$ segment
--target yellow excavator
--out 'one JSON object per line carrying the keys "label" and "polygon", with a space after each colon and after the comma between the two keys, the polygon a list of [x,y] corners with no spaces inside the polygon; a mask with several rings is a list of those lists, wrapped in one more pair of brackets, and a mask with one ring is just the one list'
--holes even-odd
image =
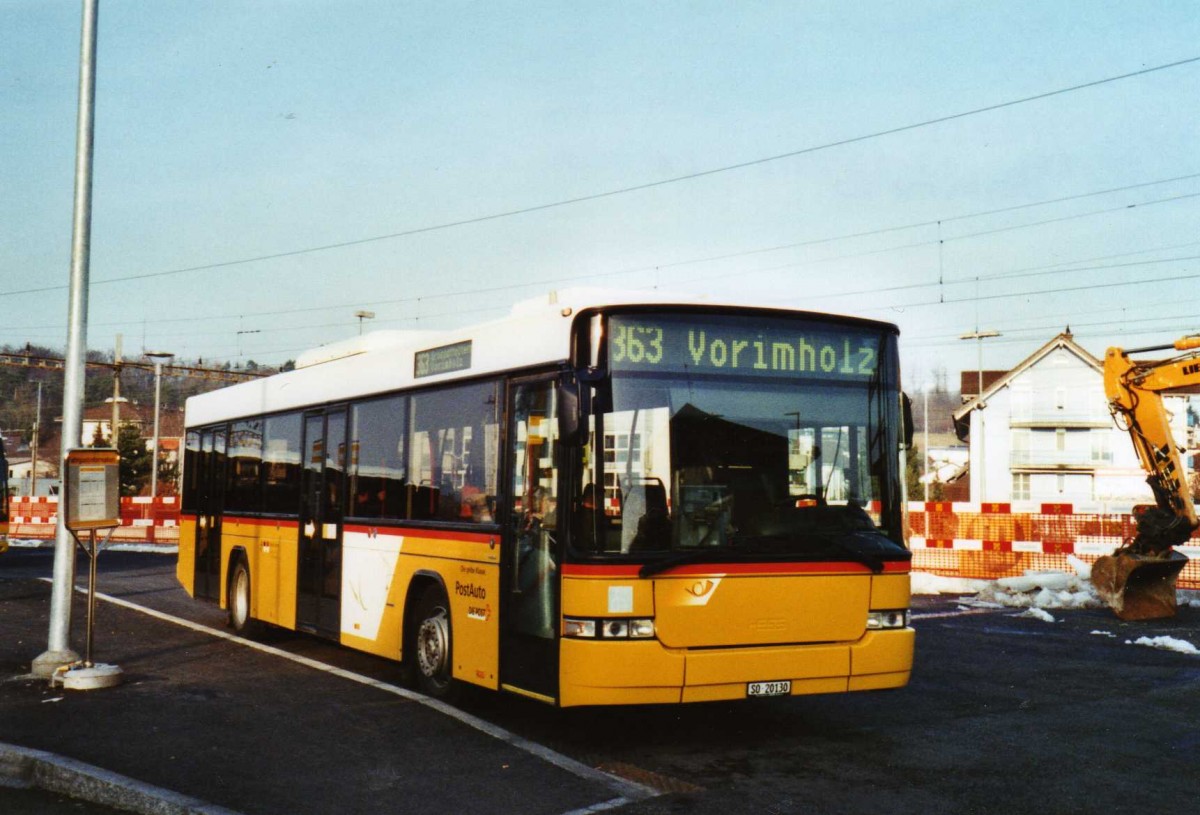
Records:
{"label": "yellow excavator", "polygon": [[[1131,349],[1111,347],[1107,350],[1104,367],[1105,390],[1111,412],[1118,426],[1129,433],[1157,505],[1136,510],[1136,534],[1111,555],[1100,558],[1093,566],[1091,580],[1102,598],[1122,620],[1141,620],[1175,616],[1176,610],[1176,580],[1189,559],[1173,548],[1186,542],[1199,524],[1185,473],[1181,449],[1173,437],[1162,393],[1200,384],[1200,336],[1188,336],[1170,344]],[[1129,354],[1166,350],[1182,352],[1168,359],[1150,362],[1130,360]]]}

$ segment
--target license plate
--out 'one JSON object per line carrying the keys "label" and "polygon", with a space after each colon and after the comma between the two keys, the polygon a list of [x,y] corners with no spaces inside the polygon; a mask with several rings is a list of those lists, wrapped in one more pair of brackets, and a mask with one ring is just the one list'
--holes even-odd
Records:
{"label": "license plate", "polygon": [[753,682],[748,683],[747,690],[747,696],[752,697],[777,696],[789,695],[791,691],[791,680],[783,680],[781,681]]}

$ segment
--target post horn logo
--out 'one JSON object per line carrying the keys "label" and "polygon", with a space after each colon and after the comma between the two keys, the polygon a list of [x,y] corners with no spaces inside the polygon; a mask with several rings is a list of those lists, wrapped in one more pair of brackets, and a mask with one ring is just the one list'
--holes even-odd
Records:
{"label": "post horn logo", "polygon": [[702,598],[711,592],[716,585],[714,581],[709,579],[698,580],[689,586],[685,587],[685,591],[697,598]]}

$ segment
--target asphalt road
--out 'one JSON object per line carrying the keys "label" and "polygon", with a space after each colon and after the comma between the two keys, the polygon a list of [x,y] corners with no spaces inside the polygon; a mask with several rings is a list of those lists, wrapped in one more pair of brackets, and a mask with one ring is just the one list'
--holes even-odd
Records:
{"label": "asphalt road", "polygon": [[[693,813],[1013,813],[1137,813],[1191,810],[1200,791],[1200,657],[1130,644],[1139,637],[1169,636],[1200,644],[1200,610],[1188,608],[1168,622],[1124,623],[1103,610],[1056,611],[1054,624],[1018,616],[1013,610],[962,610],[953,598],[920,599],[916,602],[917,656],[913,682],[903,690],[880,693],[763,700],[754,703],[558,711],[513,697],[473,692],[458,705],[457,713],[499,733],[492,735],[432,708],[390,695],[349,676],[395,682],[396,666],[307,636],[273,630],[265,644],[351,673],[334,676],[164,621],[134,622],[141,612],[101,603],[96,659],[114,652],[135,671],[126,687],[101,692],[134,732],[176,728],[182,755],[159,755],[164,739],[108,739],[101,750],[51,728],[38,732],[47,708],[105,708],[109,702],[54,698],[41,684],[9,680],[0,685],[0,741],[53,750],[248,813],[384,811],[548,812]],[[224,613],[187,597],[175,584],[171,557],[110,552],[100,556],[100,592],[218,629]],[[50,574],[50,552],[14,549],[0,559],[0,589]],[[16,673],[44,648],[44,627],[18,646],[5,645],[5,614],[0,613],[0,680]],[[655,793],[639,799],[575,768],[597,768]],[[254,769],[229,766],[229,758],[256,755]],[[295,697],[279,722],[282,697]],[[251,745],[231,748],[244,730]]]}

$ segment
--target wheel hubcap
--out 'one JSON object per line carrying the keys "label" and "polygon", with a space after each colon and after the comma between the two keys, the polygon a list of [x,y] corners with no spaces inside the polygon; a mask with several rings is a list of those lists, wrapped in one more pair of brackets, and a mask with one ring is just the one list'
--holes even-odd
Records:
{"label": "wheel hubcap", "polygon": [[449,633],[446,612],[440,608],[437,613],[422,622],[418,632],[417,653],[419,668],[424,676],[434,679],[443,679],[447,673],[447,666],[449,655]]}

